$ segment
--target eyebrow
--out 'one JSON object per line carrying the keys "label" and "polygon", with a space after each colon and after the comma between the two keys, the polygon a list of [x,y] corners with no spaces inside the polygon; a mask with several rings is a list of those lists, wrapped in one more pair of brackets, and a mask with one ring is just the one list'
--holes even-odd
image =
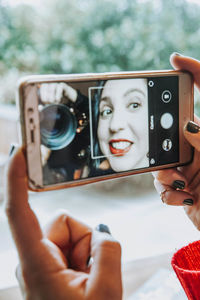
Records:
{"label": "eyebrow", "polygon": [[[132,88],[130,89],[124,93],[124,95],[125,97],[134,92],[137,92],[141,94],[145,97],[146,97],[145,93],[141,90],[137,88]],[[111,102],[111,98],[109,96],[105,96],[101,98],[100,97],[100,102],[103,101],[107,102]]]}
{"label": "eyebrow", "polygon": [[112,98],[109,96],[103,96],[105,97],[101,97],[99,103],[100,105],[102,102],[106,102],[108,105],[112,105]]}
{"label": "eyebrow", "polygon": [[126,96],[133,92],[137,92],[141,93],[144,97],[146,97],[145,93],[141,90],[137,88],[132,88],[130,89],[124,93],[124,96]]}
{"label": "eyebrow", "polygon": [[105,102],[111,102],[111,98],[107,96],[103,96],[105,97],[100,98],[100,102],[104,101]]}

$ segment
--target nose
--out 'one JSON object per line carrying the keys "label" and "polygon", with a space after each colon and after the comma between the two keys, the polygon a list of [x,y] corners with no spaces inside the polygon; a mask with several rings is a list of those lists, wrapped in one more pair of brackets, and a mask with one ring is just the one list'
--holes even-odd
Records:
{"label": "nose", "polygon": [[121,110],[115,110],[112,115],[112,117],[110,121],[109,127],[110,131],[114,133],[119,131],[125,129],[126,125],[126,119]]}

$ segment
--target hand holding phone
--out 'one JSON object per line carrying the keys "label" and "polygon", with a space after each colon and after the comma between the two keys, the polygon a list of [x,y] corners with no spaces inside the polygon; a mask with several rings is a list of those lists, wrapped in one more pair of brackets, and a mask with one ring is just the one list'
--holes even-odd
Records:
{"label": "hand holding phone", "polygon": [[[189,73],[176,71],[150,71],[147,72],[111,73],[99,74],[87,74],[40,76],[26,78],[19,87],[19,100],[20,105],[23,143],[26,145],[29,180],[30,187],[35,190],[40,190],[67,187],[113,178],[182,165],[192,161],[192,147],[187,143],[183,133],[183,128],[187,121],[193,119],[193,80]],[[49,151],[50,155],[45,159],[41,150],[45,146]],[[76,96],[73,101],[64,100],[72,94]],[[58,104],[58,98],[56,94],[63,95],[62,103]],[[55,92],[59,86],[59,93]],[[55,96],[54,103],[51,101]],[[41,101],[41,96],[45,101]]]}
{"label": "hand holding phone", "polygon": [[[177,168],[166,170],[161,170],[153,173],[155,180],[155,186],[158,192],[161,194],[163,202],[169,205],[183,206],[188,216],[197,228],[200,231],[200,211],[199,207],[200,195],[199,165],[200,157],[200,118],[195,115],[194,122],[196,123],[190,122],[185,126],[184,131],[184,135],[187,140],[194,148],[194,156],[193,161],[191,164]],[[200,91],[200,80],[199,76],[200,68],[200,62],[192,58],[174,54],[171,58],[171,62],[173,66],[177,69],[183,69],[189,71],[193,75],[195,84]],[[177,181],[182,183],[179,187],[176,185]]]}

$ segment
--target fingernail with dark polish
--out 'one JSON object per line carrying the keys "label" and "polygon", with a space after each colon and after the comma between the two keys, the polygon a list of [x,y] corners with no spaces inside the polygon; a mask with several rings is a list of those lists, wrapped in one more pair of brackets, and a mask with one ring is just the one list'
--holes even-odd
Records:
{"label": "fingernail with dark polish", "polygon": [[177,52],[173,52],[172,55],[181,56],[183,56],[181,54]]}
{"label": "fingernail with dark polish", "polygon": [[192,206],[193,204],[193,199],[185,199],[183,202],[184,205]]}
{"label": "fingernail with dark polish", "polygon": [[185,187],[185,182],[181,180],[175,180],[172,185],[174,187],[172,188],[178,189],[176,188],[180,189],[184,189]]}
{"label": "fingernail with dark polish", "polygon": [[101,224],[97,225],[97,227],[95,229],[100,232],[104,232],[110,234],[111,234],[110,230],[108,226],[104,224]]}
{"label": "fingernail with dark polish", "polygon": [[89,256],[86,263],[87,267],[89,265],[91,258],[91,256]]}
{"label": "fingernail with dark polish", "polygon": [[14,151],[16,148],[17,147],[13,144],[11,144],[10,147],[9,156],[11,157],[14,152]]}
{"label": "fingernail with dark polish", "polygon": [[191,133],[198,133],[200,130],[200,129],[199,125],[193,122],[194,121],[189,121],[186,126],[186,130]]}

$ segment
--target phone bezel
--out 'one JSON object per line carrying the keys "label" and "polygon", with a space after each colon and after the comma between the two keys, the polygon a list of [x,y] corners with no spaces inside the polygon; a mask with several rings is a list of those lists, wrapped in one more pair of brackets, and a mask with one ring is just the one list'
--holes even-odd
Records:
{"label": "phone bezel", "polygon": [[[193,155],[193,150],[185,138],[182,130],[189,120],[193,120],[194,112],[194,103],[193,78],[191,74],[187,72],[170,70],[162,70],[158,71],[152,71],[109,73],[96,74],[92,73],[82,74],[60,75],[38,75],[28,76],[20,80],[18,87],[18,95],[17,100],[20,113],[21,135],[21,140],[26,149],[29,189],[35,191],[43,191],[59,189],[77,186],[101,181],[111,179],[149,172],[161,169],[180,166],[191,162]],[[40,144],[39,122],[38,103],[32,99],[38,98],[36,84],[44,83],[67,82],[73,82],[95,80],[101,80],[135,78],[171,76],[175,75],[179,76],[179,104],[181,99],[181,105],[179,105],[179,147],[180,161],[176,163],[151,167],[129,171],[90,178],[83,178],[79,180],[71,181],[44,186],[42,183],[42,166],[39,143]],[[36,142],[32,143],[31,129],[34,133],[34,138]],[[30,126],[30,118],[34,119],[33,122]]]}

